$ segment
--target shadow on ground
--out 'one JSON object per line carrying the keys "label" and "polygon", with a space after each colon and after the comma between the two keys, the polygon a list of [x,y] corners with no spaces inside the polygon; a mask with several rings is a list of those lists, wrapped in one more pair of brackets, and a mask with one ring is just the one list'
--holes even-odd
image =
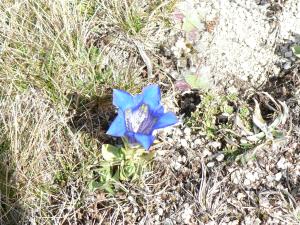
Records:
{"label": "shadow on ground", "polygon": [[5,141],[1,140],[0,143],[0,225],[16,225],[21,224],[21,222],[24,218],[23,212],[24,212],[18,201],[18,196],[16,196],[16,187],[12,169],[12,165],[7,156],[6,153],[10,145]]}
{"label": "shadow on ground", "polygon": [[73,93],[69,95],[70,103],[70,111],[73,115],[69,123],[71,127],[74,131],[78,131],[83,132],[87,134],[92,138],[94,138],[102,142],[108,143],[113,141],[110,137],[105,134],[111,123],[116,115],[116,110],[112,103],[112,94],[107,94],[106,96],[98,97],[100,96],[85,97],[77,93]]}
{"label": "shadow on ground", "polygon": [[[279,76],[270,77],[267,83],[260,89],[269,93],[276,99],[281,101],[285,101],[289,108],[290,128],[290,139],[284,151],[285,154],[288,154],[288,150],[290,146],[295,145],[297,150],[290,157],[294,158],[296,162],[295,155],[299,154],[300,148],[300,81],[300,59],[298,59],[293,55],[291,55],[292,49],[291,51],[292,46],[300,44],[300,34],[294,34],[294,40],[287,40],[286,42],[278,44],[276,49],[278,54],[282,57],[282,61],[280,66],[281,70]],[[286,189],[290,193],[294,200],[295,205],[300,205],[300,176],[296,180],[288,179],[282,184]],[[288,173],[287,177],[291,176]]]}

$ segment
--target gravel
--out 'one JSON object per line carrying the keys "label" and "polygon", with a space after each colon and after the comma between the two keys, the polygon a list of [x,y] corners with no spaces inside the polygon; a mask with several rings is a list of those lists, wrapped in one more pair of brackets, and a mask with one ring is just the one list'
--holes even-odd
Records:
{"label": "gravel", "polygon": [[[227,159],[223,151],[224,147],[221,142],[207,140],[204,135],[188,127],[184,122],[184,118],[188,118],[195,109],[202,98],[194,92],[179,93],[180,102],[174,102],[175,96],[167,92],[163,102],[167,109],[175,112],[183,119],[178,126],[161,130],[157,134],[162,143],[152,148],[156,153],[154,172],[149,174],[143,187],[130,203],[138,208],[137,212],[132,213],[131,218],[127,223],[152,224],[184,224],[229,225],[280,224],[295,225],[300,223],[300,150],[298,125],[296,121],[287,142],[281,145],[273,145],[268,142],[256,149],[255,158],[241,162]],[[191,41],[196,51],[192,51],[186,44],[182,34],[177,38],[170,49],[176,61],[176,72],[169,72],[173,78],[177,78],[188,71],[193,71],[200,65],[206,68],[207,76],[211,76],[216,84],[221,81],[222,85],[216,86],[221,89],[229,83],[228,92],[236,93],[240,91],[240,85],[245,84],[249,87],[257,87],[266,82],[270,82],[268,75],[279,77],[292,71],[297,67],[297,62],[291,51],[291,45],[300,42],[299,34],[300,30],[300,4],[298,0],[282,1],[261,0],[257,1],[242,0],[230,1],[203,0],[195,2],[194,6],[199,12],[206,28],[200,31],[197,40]],[[287,101],[298,101],[293,90]],[[288,89],[289,82],[284,82],[283,87]],[[297,117],[292,109],[290,118]],[[191,65],[187,68],[187,60]],[[277,89],[270,85],[270,89]]]}

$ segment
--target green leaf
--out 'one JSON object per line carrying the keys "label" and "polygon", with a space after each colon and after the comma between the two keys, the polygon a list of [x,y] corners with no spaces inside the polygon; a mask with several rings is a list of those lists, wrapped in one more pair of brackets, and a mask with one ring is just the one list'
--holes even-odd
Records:
{"label": "green leaf", "polygon": [[114,194],[115,192],[113,188],[114,188],[114,181],[112,180],[107,180],[104,182],[99,181],[101,182],[99,182],[94,180],[92,181],[88,184],[88,186],[89,190],[93,191],[98,190],[105,190],[107,192],[111,194]]}
{"label": "green leaf", "polygon": [[269,132],[267,124],[263,118],[261,114],[261,110],[260,109],[259,104],[256,99],[254,99],[255,105],[255,107],[253,117],[253,122],[260,130],[264,132],[267,138],[271,138],[272,136],[273,135]]}
{"label": "green leaf", "polygon": [[178,5],[178,10],[182,13],[184,17],[183,20],[182,29],[187,32],[190,32],[194,30],[198,30],[202,28],[203,26],[200,15],[199,15],[197,10],[195,8],[194,4],[190,2],[183,2],[179,4]]}
{"label": "green leaf", "polygon": [[152,160],[153,160],[154,156],[155,156],[155,152],[153,151],[149,151],[151,152],[145,152],[141,157],[141,159],[146,161],[149,162]]}
{"label": "green leaf", "polygon": [[132,163],[129,164],[124,166],[123,170],[124,174],[127,178],[132,178],[130,177],[134,176],[137,171],[136,165]]}
{"label": "green leaf", "polygon": [[187,32],[190,32],[196,29],[201,29],[202,25],[202,24],[198,16],[194,14],[193,14],[191,15],[190,15],[184,18],[183,21],[182,29]]}
{"label": "green leaf", "polygon": [[90,182],[88,186],[90,190],[92,190],[93,191],[98,189],[102,187],[102,184],[99,182],[93,180],[93,181]]}
{"label": "green leaf", "polygon": [[296,57],[300,58],[300,46],[298,45],[299,46],[294,46],[293,45],[292,50]]}
{"label": "green leaf", "polygon": [[186,82],[194,89],[208,89],[209,87],[209,82],[208,78],[204,76],[200,76],[196,74],[189,74],[184,77]]}
{"label": "green leaf", "polygon": [[277,130],[273,130],[272,132],[273,136],[277,139],[284,139],[285,137],[284,133],[281,131]]}
{"label": "green leaf", "polygon": [[112,145],[107,144],[103,144],[105,145],[102,145],[101,153],[102,153],[103,158],[107,161],[122,160],[123,158],[123,154],[120,148],[118,148]]}

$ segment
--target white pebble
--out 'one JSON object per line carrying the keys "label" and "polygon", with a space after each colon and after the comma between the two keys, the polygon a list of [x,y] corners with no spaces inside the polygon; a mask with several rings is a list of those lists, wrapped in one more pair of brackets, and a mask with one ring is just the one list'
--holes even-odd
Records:
{"label": "white pebble", "polygon": [[217,161],[221,162],[221,160],[222,162],[224,158],[224,154],[221,154],[216,157]]}
{"label": "white pebble", "polygon": [[208,149],[204,149],[203,151],[203,155],[204,157],[212,155],[212,154]]}
{"label": "white pebble", "polygon": [[243,193],[238,193],[237,195],[237,199],[240,200],[246,197],[247,196]]}
{"label": "white pebble", "polygon": [[208,164],[207,162],[207,167],[210,168],[214,167],[215,163],[213,162],[209,162]]}
{"label": "white pebble", "polygon": [[158,215],[162,216],[164,212],[162,208],[158,208]]}
{"label": "white pebble", "polygon": [[159,221],[159,215],[155,215],[154,217],[155,221]]}
{"label": "white pebble", "polygon": [[185,223],[186,224],[190,224],[190,220],[193,214],[193,211],[188,204],[185,204],[184,207],[185,208],[183,213],[182,214],[182,218]]}
{"label": "white pebble", "polygon": [[291,62],[286,62],[283,67],[285,70],[289,70],[291,67]]}
{"label": "white pebble", "polygon": [[257,178],[258,180],[258,176],[257,172],[253,173],[249,172],[245,174],[246,179],[250,181],[250,182],[254,182]]}
{"label": "white pebble", "polygon": [[187,159],[185,155],[184,154],[181,158],[181,160],[184,164],[187,160]]}
{"label": "white pebble", "polygon": [[191,128],[187,127],[184,129],[184,133],[186,136],[190,136],[191,134]]}
{"label": "white pebble", "polygon": [[292,57],[293,56],[293,52],[291,51],[289,51],[285,53],[285,57],[288,58]]}
{"label": "white pebble", "polygon": [[287,167],[286,161],[284,157],[281,157],[279,161],[277,162],[276,167],[279,169],[286,169]]}
{"label": "white pebble", "polygon": [[274,176],[270,175],[266,176],[267,181],[269,182],[273,182],[274,180]]}
{"label": "white pebble", "polygon": [[181,167],[182,166],[179,162],[175,162],[174,167],[174,169],[178,171]]}
{"label": "white pebble", "polygon": [[276,181],[280,181],[282,177],[282,173],[280,172],[275,175],[275,179]]}
{"label": "white pebble", "polygon": [[187,148],[189,147],[188,142],[187,143],[186,139],[181,139],[181,143],[182,147]]}
{"label": "white pebble", "polygon": [[201,139],[196,139],[194,142],[194,143],[196,146],[200,146],[202,143]]}
{"label": "white pebble", "polygon": [[244,185],[247,186],[249,186],[251,183],[251,181],[247,179],[244,180]]}
{"label": "white pebble", "polygon": [[221,148],[221,143],[216,141],[212,142],[211,141],[208,145],[215,149],[217,149]]}

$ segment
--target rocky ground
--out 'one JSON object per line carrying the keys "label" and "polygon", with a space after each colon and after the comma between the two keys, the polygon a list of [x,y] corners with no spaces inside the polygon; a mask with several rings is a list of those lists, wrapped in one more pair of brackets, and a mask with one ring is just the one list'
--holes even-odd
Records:
{"label": "rocky ground", "polygon": [[157,153],[155,171],[147,176],[145,184],[141,190],[131,190],[127,197],[124,210],[118,211],[118,216],[129,224],[207,224],[211,225],[218,224],[242,225],[259,224],[300,224],[300,181],[299,106],[300,70],[299,61],[292,53],[291,46],[300,43],[299,35],[300,29],[300,4],[297,0],[285,1],[241,1],[200,1],[194,3],[194,7],[203,17],[203,25],[196,35],[190,39],[189,34],[183,32],[167,42],[163,54],[167,58],[172,56],[176,70],[170,68],[169,72],[174,79],[182,79],[182,75],[200,68],[201,76],[207,76],[222,96],[232,89],[245,98],[245,93],[250,90],[267,92],[277,100],[286,102],[289,108],[289,120],[284,128],[287,132],[285,141],[279,145],[268,142],[262,142],[249,151],[254,151],[252,158],[241,162],[227,156],[222,141],[209,140],[200,132],[188,126],[187,121],[191,120],[191,111],[196,110],[202,99],[204,93],[196,91],[173,94],[167,93],[165,102],[182,117],[182,125],[160,132],[158,137],[164,142],[153,148]]}
{"label": "rocky ground", "polygon": [[[176,2],[170,24],[164,27],[163,23],[169,16],[163,8],[173,1],[160,2],[153,11],[136,1],[138,8],[151,13],[145,26],[139,27],[141,21],[131,24],[123,18],[127,5],[117,1],[103,1],[87,23],[85,17],[80,24],[70,20],[78,8],[67,11],[66,5],[48,5],[42,10],[42,5],[24,5],[39,12],[33,22],[37,19],[41,35],[36,37],[25,28],[24,33],[18,32],[20,21],[2,21],[3,29],[11,38],[17,36],[21,41],[27,33],[33,47],[27,54],[33,54],[34,61],[28,60],[12,39],[0,35],[6,42],[15,44],[15,58],[8,54],[3,62],[18,62],[17,67],[8,67],[15,78],[4,77],[12,97],[2,102],[3,112],[0,117],[3,122],[3,139],[0,143],[1,151],[12,142],[12,154],[2,157],[12,172],[12,193],[0,194],[1,205],[0,212],[8,212],[0,220],[0,225],[9,220],[22,221],[18,224],[91,224],[238,225],[282,224],[291,225],[300,224],[300,59],[293,54],[291,47],[300,43],[300,0],[186,0]],[[176,126],[158,131],[157,136],[158,141],[150,150],[156,153],[153,163],[139,182],[118,182],[115,195],[111,195],[101,190],[90,190],[86,184],[92,180],[100,178],[94,175],[103,161],[99,150],[103,143],[121,144],[120,140],[104,135],[116,113],[111,103],[111,91],[113,86],[134,93],[147,83],[156,83],[160,85],[163,95],[163,103],[167,110],[175,112],[180,120]],[[38,38],[45,39],[45,43],[58,53],[53,58],[40,51],[42,70],[36,65],[35,52],[41,47],[35,44]],[[31,77],[27,79],[28,68],[51,75],[49,79]],[[71,31],[59,40],[55,35],[60,29],[59,21],[63,26],[69,26]],[[84,43],[82,47],[72,43],[73,29],[78,32],[78,43]],[[23,91],[28,84],[28,92],[14,95],[14,87]],[[22,6],[17,4],[2,13],[10,13]],[[45,28],[56,28],[44,37]],[[81,7],[89,12],[89,4],[84,3]],[[50,16],[41,16],[50,7]],[[68,12],[67,16],[56,15],[56,8],[59,13]],[[100,56],[99,48],[106,57],[103,62]],[[52,41],[61,42],[57,49]],[[4,53],[11,46],[3,45]],[[190,20],[184,25],[184,18],[188,16]],[[0,171],[0,178],[7,176]],[[30,22],[28,29],[33,27]]]}

